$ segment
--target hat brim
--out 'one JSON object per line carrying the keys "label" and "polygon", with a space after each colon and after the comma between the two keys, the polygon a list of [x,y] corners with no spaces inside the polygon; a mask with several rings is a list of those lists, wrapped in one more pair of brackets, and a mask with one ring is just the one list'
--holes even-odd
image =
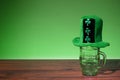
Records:
{"label": "hat brim", "polygon": [[103,48],[109,46],[110,44],[106,42],[100,41],[102,42],[90,43],[81,43],[80,41],[80,37],[77,37],[73,39],[73,44],[76,46],[81,47],[90,46],[94,47]]}

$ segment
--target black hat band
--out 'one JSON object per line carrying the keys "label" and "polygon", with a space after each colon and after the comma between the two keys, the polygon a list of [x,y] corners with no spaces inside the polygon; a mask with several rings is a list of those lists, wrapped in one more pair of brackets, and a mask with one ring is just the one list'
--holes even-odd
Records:
{"label": "black hat band", "polygon": [[83,19],[83,43],[94,43],[95,41],[95,35],[94,37],[95,33],[95,20],[91,18],[86,18],[88,19]]}

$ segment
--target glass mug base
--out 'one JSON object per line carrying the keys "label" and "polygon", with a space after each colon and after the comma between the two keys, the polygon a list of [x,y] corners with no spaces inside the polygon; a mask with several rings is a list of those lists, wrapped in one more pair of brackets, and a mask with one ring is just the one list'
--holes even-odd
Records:
{"label": "glass mug base", "polygon": [[98,64],[95,62],[84,62],[86,63],[82,63],[81,66],[82,70],[82,74],[86,76],[93,76],[97,75],[98,71]]}

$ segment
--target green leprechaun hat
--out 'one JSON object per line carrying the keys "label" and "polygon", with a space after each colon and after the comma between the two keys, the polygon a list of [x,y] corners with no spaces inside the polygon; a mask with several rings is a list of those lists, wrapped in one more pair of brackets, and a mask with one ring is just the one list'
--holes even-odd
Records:
{"label": "green leprechaun hat", "polygon": [[102,29],[103,23],[102,19],[96,16],[85,16],[81,18],[80,23],[80,37],[77,37],[73,39],[73,43],[75,46],[82,47],[89,46],[94,47],[103,48],[110,45],[109,43],[105,42],[102,41]]}

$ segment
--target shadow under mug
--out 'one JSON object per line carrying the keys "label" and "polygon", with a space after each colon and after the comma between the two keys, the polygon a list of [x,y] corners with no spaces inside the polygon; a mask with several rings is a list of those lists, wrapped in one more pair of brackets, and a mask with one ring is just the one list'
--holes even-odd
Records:
{"label": "shadow under mug", "polygon": [[[80,59],[80,65],[82,70],[82,74],[86,76],[94,76],[98,74],[99,69],[103,67],[105,65],[106,61],[106,56],[104,52],[101,52],[99,48],[95,47],[88,46],[86,47],[80,47],[80,56],[79,61]],[[100,60],[103,59],[101,64]]]}

